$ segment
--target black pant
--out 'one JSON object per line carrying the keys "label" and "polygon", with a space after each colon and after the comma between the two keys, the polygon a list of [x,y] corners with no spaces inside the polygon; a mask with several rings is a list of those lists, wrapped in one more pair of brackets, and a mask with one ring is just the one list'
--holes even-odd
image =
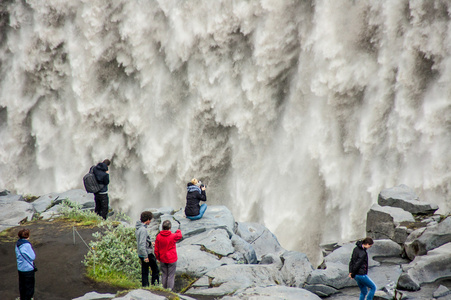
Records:
{"label": "black pant", "polygon": [[20,300],[31,300],[34,294],[35,278],[35,272],[33,271],[24,272],[18,271],[19,275],[19,284]]}
{"label": "black pant", "polygon": [[108,194],[104,194],[96,193],[94,194],[95,206],[95,213],[97,214],[106,220],[107,218],[108,213],[109,201]]}
{"label": "black pant", "polygon": [[149,262],[145,262],[144,260],[145,259],[140,257],[142,268],[142,286],[144,287],[149,286],[149,267],[151,268],[152,272],[152,276],[151,281],[152,285],[155,285],[155,282],[159,283],[159,271],[156,259],[154,255],[153,254],[149,254],[148,256]]}

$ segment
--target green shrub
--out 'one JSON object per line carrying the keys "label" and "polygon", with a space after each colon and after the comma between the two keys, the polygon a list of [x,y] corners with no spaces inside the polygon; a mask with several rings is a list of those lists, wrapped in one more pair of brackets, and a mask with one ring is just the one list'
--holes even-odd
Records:
{"label": "green shrub", "polygon": [[106,282],[110,284],[124,288],[136,288],[140,286],[141,268],[137,253],[136,246],[135,229],[131,227],[127,227],[120,225],[115,227],[111,224],[107,224],[105,229],[102,233],[98,232],[94,233],[95,240],[91,241],[89,245],[91,249],[85,257],[84,263],[88,270],[88,276],[97,281]]}

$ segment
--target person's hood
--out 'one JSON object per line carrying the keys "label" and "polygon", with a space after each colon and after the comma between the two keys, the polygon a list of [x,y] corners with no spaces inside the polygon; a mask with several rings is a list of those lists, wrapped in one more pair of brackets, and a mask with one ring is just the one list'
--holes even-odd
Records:
{"label": "person's hood", "polygon": [[172,234],[171,230],[163,230],[158,233],[165,237],[170,236]]}
{"label": "person's hood", "polygon": [[188,182],[187,185],[187,187],[195,185],[191,182]]}
{"label": "person's hood", "polygon": [[17,247],[19,247],[24,244],[29,243],[31,244],[28,240],[24,239],[18,239],[17,244],[16,242]]}
{"label": "person's hood", "polygon": [[355,245],[362,249],[364,249],[362,245],[363,245],[362,241],[357,241]]}
{"label": "person's hood", "polygon": [[140,229],[142,227],[146,228],[147,226],[144,224],[139,220],[138,220],[135,225],[136,230]]}
{"label": "person's hood", "polygon": [[201,191],[200,187],[199,187],[196,185],[190,184],[192,185],[188,185],[187,187],[187,191],[190,192],[196,192],[196,191],[200,193],[201,193]]}
{"label": "person's hood", "polygon": [[98,163],[96,167],[98,169],[106,172],[107,170],[108,172],[108,167],[105,163],[101,162],[102,163]]}

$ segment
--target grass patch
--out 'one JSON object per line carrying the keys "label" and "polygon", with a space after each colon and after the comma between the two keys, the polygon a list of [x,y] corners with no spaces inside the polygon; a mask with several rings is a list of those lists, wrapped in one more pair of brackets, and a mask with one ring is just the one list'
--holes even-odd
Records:
{"label": "grass patch", "polygon": [[38,196],[36,196],[29,194],[25,195],[23,197],[25,201],[29,203],[33,202],[40,197]]}

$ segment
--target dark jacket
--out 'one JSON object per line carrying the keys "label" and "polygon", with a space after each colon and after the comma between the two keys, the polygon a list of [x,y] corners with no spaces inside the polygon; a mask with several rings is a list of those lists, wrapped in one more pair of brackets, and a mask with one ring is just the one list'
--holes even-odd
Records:
{"label": "dark jacket", "polygon": [[366,250],[362,245],[362,241],[357,241],[350,260],[349,267],[349,274],[350,272],[352,278],[354,278],[356,274],[357,275],[367,275],[368,273],[368,255]]}
{"label": "dark jacket", "polygon": [[195,216],[199,215],[200,209],[199,201],[207,201],[207,199],[205,191],[202,191],[201,188],[189,182],[187,185],[187,194],[186,199],[187,201],[185,209],[185,215],[188,216]]}
{"label": "dark jacket", "polygon": [[93,172],[96,178],[97,182],[103,186],[98,193],[106,193],[108,190],[109,178],[109,174],[105,172],[109,171],[108,170],[108,166],[105,163],[101,162],[102,163],[98,163],[93,169]]}

